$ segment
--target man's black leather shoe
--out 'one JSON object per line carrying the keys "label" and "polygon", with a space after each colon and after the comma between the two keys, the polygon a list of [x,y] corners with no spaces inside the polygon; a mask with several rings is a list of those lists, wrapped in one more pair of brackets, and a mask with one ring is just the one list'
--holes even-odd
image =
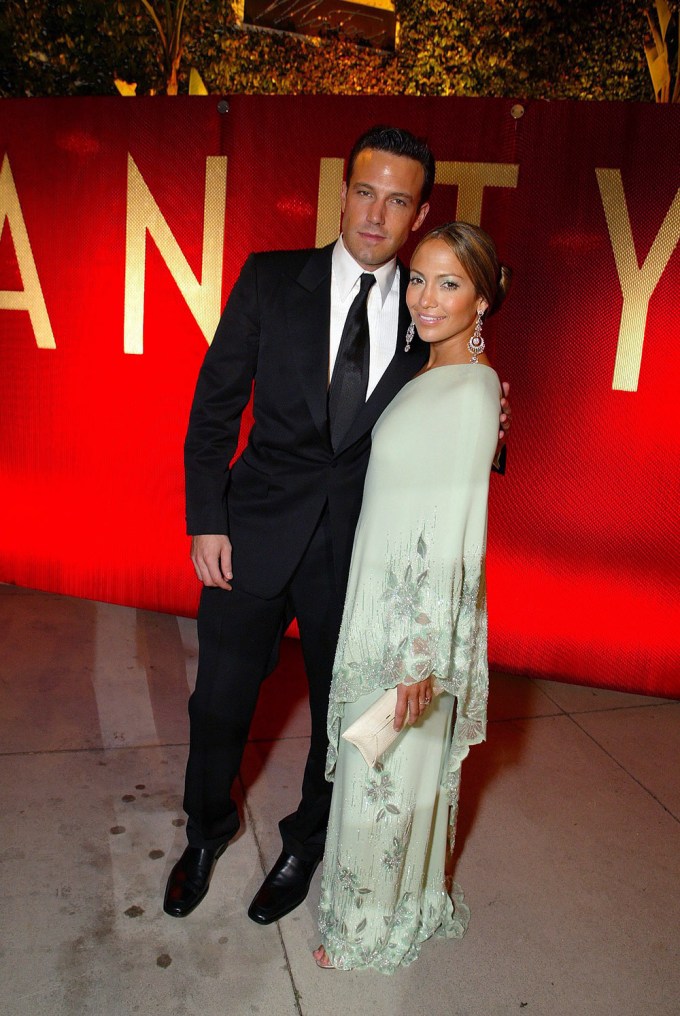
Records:
{"label": "man's black leather shoe", "polygon": [[292,911],[306,898],[311,880],[320,860],[306,861],[283,851],[254,898],[248,910],[248,916],[255,922],[265,925],[274,922]]}
{"label": "man's black leather shoe", "polygon": [[165,894],[163,907],[164,913],[174,917],[185,917],[193,911],[207,894],[211,876],[217,861],[226,848],[226,843],[215,849],[206,849],[188,846],[170,873]]}

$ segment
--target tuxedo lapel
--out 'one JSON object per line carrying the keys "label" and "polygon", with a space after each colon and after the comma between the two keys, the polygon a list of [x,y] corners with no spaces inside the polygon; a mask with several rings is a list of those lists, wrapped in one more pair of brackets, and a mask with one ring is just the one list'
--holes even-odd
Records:
{"label": "tuxedo lapel", "polygon": [[301,385],[315,425],[323,437],[327,439],[327,399],[329,355],[331,256],[334,244],[313,252],[297,278],[291,281],[286,296],[287,324],[290,346],[298,367]]}
{"label": "tuxedo lapel", "polygon": [[339,452],[351,444],[373,427],[378,418],[399,391],[421,368],[425,364],[427,357],[427,346],[416,336],[409,352],[405,352],[405,334],[411,319],[405,300],[406,289],[408,282],[408,269],[400,263],[400,287],[399,320],[396,349],[393,357],[378,384],[355,419],[337,450]]}

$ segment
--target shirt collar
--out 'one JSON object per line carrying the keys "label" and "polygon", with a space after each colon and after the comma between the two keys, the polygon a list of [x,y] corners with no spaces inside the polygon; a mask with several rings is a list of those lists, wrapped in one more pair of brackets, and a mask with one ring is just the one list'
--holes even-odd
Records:
{"label": "shirt collar", "polygon": [[[335,245],[332,255],[332,269],[340,298],[344,301],[348,296],[362,274],[366,271],[352,256],[347,250],[341,235]],[[392,288],[397,270],[397,257],[373,271],[381,296],[381,304],[383,304]]]}

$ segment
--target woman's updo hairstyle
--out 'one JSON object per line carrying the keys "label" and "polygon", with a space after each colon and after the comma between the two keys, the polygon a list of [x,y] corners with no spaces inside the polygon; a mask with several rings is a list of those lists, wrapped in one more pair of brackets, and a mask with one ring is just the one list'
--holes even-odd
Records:
{"label": "woman's updo hairstyle", "polygon": [[478,295],[484,298],[489,305],[484,317],[489,316],[499,309],[509,289],[512,274],[509,267],[500,263],[493,240],[485,231],[478,226],[462,221],[454,221],[433,229],[422,238],[414,250],[413,257],[428,240],[440,239],[447,243],[462,265],[472,282]]}

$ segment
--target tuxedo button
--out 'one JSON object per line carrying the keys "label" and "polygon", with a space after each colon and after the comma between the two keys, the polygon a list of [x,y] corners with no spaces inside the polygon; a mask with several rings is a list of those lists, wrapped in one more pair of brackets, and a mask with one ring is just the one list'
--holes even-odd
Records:
{"label": "tuxedo button", "polygon": [[330,462],[330,468],[336,468],[338,464],[336,460],[334,460]]}

